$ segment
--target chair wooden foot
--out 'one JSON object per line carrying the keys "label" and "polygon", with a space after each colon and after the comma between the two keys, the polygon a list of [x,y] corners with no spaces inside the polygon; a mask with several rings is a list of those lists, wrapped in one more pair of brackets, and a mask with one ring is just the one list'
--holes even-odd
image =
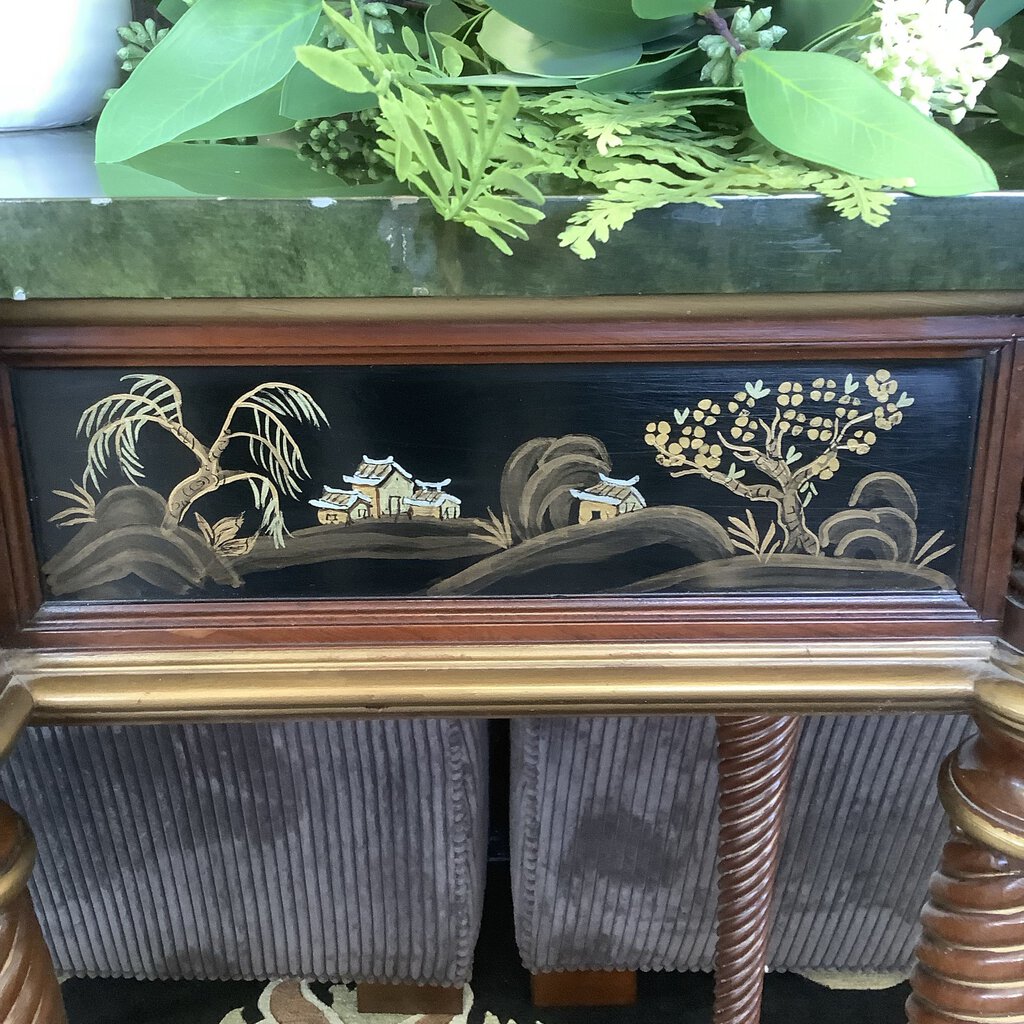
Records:
{"label": "chair wooden foot", "polygon": [[917,950],[918,964],[911,978],[912,994],[906,1005],[908,1021],[918,1024],[1024,1024],[1024,685],[1007,680],[982,682],[976,691],[978,732],[945,761],[940,774],[940,796],[954,827],[954,838],[945,846],[939,869],[932,877],[922,919],[922,937]]}
{"label": "chair wooden foot", "polygon": [[7,1024],[65,1024],[66,1020],[59,987],[50,954],[45,942],[26,886],[35,858],[35,844],[27,826],[11,808],[0,803],[0,1020]]}
{"label": "chair wooden foot", "polygon": [[637,1001],[637,976],[635,971],[567,971],[538,973],[531,975],[531,990],[534,1007],[570,1007],[631,1006]]}
{"label": "chair wooden foot", "polygon": [[768,950],[771,906],[780,853],[784,809],[799,733],[799,719],[792,717],[722,717],[718,718],[720,834],[718,856],[719,893],[713,1024],[759,1024]]}
{"label": "chair wooden foot", "polygon": [[356,988],[357,996],[357,1008],[360,1013],[416,1014],[446,1016],[459,1015],[463,1010],[463,989],[459,987],[423,986],[403,984],[359,983]]}

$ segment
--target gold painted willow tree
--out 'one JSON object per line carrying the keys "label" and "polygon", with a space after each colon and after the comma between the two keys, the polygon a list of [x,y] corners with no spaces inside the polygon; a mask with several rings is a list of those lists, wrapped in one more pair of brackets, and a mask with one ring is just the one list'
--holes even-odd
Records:
{"label": "gold painted willow tree", "polygon": [[[283,382],[265,382],[241,395],[230,407],[214,442],[206,446],[183,424],[182,393],[175,383],[162,375],[137,373],[121,377],[122,382],[133,382],[127,391],[110,395],[84,410],[77,429],[89,439],[83,483],[98,489],[113,457],[130,482],[137,485],[145,478],[144,467],[137,448],[142,428],[150,423],[172,435],[196,457],[198,468],[174,486],[168,496],[163,529],[172,529],[180,525],[189,509],[199,499],[230,484],[248,482],[256,509],[263,513],[260,530],[270,536],[276,548],[283,546],[286,530],[281,508],[281,494],[298,499],[300,482],[310,477],[299,446],[285,421],[289,418],[318,427],[328,424],[324,412],[305,390]],[[230,444],[243,441],[257,470],[234,469],[222,465]]]}
{"label": "gold painted willow tree", "polygon": [[[866,455],[877,443],[880,432],[890,431],[903,420],[903,411],[915,401],[904,391],[899,393],[899,384],[890,371],[881,368],[865,378],[866,396],[851,372],[842,382],[820,376],[807,385],[793,380],[782,381],[774,391],[761,380],[747,383],[724,404],[709,397],[701,398],[693,409],[674,410],[675,427],[667,421],[648,423],[645,442],[656,450],[658,463],[672,470],[672,477],[701,476],[752,502],[766,502],[775,505],[776,521],[783,534],[782,550],[788,553],[819,554],[821,546],[818,536],[807,526],[806,509],[818,492],[815,481],[832,479],[845,457]],[[767,478],[753,483],[739,462]],[[729,466],[724,471],[719,467],[729,458]]]}

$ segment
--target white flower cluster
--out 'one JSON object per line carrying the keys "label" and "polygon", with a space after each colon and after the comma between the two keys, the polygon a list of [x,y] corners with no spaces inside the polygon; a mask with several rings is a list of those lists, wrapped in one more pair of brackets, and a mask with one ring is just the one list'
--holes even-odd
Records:
{"label": "white flower cluster", "polygon": [[954,124],[961,122],[967,111],[974,108],[986,84],[1009,60],[999,53],[1002,40],[990,29],[983,29],[975,36],[973,20],[960,0],[875,0],[877,28],[860,60],[895,93],[903,97],[924,114],[940,113],[948,116]]}

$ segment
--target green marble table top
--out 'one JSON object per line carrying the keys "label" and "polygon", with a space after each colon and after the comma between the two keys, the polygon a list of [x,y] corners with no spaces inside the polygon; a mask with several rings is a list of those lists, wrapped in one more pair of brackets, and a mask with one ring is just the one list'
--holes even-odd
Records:
{"label": "green marble table top", "polygon": [[346,193],[339,180],[312,171],[286,151],[240,146],[237,166],[209,168],[195,149],[132,166],[97,168],[92,159],[92,133],[85,129],[0,135],[0,300],[75,298],[268,298],[378,296],[558,296],[1024,290],[1024,190],[949,199],[898,198],[890,224],[878,229],[841,219],[814,196],[724,198],[720,209],[680,205],[642,215],[600,249],[598,259],[584,263],[557,244],[557,234],[583,199],[554,197],[546,205],[547,217],[508,258],[464,228],[443,222],[424,199]]}

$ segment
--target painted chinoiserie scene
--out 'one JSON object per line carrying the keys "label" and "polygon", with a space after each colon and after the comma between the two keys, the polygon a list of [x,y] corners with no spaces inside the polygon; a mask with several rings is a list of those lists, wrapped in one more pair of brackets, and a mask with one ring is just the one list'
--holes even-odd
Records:
{"label": "painted chinoiserie scene", "polygon": [[609,594],[662,595],[721,592],[955,590],[963,540],[981,383],[980,360],[718,364],[714,363],[75,369],[21,369],[14,373],[15,405],[45,592],[62,600]]}

